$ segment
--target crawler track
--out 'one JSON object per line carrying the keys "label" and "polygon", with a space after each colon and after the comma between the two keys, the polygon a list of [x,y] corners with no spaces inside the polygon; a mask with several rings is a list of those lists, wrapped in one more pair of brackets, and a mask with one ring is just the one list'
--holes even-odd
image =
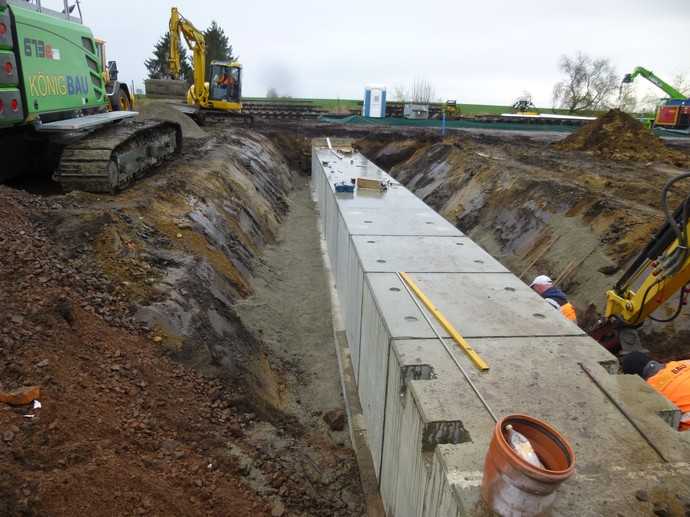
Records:
{"label": "crawler track", "polygon": [[124,121],[96,131],[75,143],[64,148],[57,170],[53,173],[53,179],[59,182],[65,190],[79,190],[91,192],[114,192],[123,188],[142,175],[148,170],[174,155],[181,149],[182,141],[181,130],[178,124],[153,120],[147,121]]}

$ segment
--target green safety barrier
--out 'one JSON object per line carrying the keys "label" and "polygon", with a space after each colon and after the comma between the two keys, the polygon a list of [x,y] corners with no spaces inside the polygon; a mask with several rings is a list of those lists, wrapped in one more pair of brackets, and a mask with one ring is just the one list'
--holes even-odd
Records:
{"label": "green safety barrier", "polygon": [[[509,130],[536,131],[549,131],[572,132],[576,130],[580,126],[566,126],[555,124],[546,124],[503,122],[490,122],[463,120],[447,120],[445,123],[446,128],[465,128]],[[331,123],[396,126],[442,128],[442,120],[438,119],[419,120],[399,118],[375,118],[353,115],[345,117],[323,116],[318,119],[321,121]]]}
{"label": "green safety barrier", "polygon": [[[445,120],[446,128],[453,129],[485,129],[531,131],[545,131],[571,133],[582,127],[577,125],[545,124],[534,122],[517,123],[513,122],[493,122],[462,120]],[[327,115],[319,117],[320,121],[337,124],[349,124],[409,127],[417,127],[442,128],[442,120],[438,119],[419,120],[399,118],[375,118],[356,115],[341,117]],[[657,136],[669,137],[686,138],[690,136],[688,133],[666,131],[655,127],[654,132]]]}

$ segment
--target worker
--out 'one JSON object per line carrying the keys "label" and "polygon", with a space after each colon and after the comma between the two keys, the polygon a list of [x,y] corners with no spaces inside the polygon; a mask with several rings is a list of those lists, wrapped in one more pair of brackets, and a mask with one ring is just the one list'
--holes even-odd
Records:
{"label": "worker", "polygon": [[538,275],[529,286],[539,294],[551,305],[556,309],[560,311],[565,318],[571,321],[577,322],[577,317],[575,309],[573,305],[569,303],[565,293],[553,285],[551,278],[545,275]]}
{"label": "worker", "polygon": [[222,74],[218,76],[216,83],[218,86],[223,87],[227,87],[228,82],[228,77],[226,73],[222,73]]}
{"label": "worker", "polygon": [[235,82],[235,80],[231,75],[224,72],[217,80],[217,85],[222,87],[225,88],[234,86]]}
{"label": "worker", "polygon": [[627,374],[636,374],[641,376],[644,380],[675,405],[681,412],[679,431],[690,431],[690,360],[674,361],[663,364],[653,360],[643,352],[635,351],[625,355],[622,360],[623,372]]}

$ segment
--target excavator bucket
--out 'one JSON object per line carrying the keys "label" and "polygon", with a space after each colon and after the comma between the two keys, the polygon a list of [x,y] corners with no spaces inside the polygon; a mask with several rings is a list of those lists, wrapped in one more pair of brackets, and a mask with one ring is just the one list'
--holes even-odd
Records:
{"label": "excavator bucket", "polygon": [[622,81],[623,84],[628,84],[633,82],[633,79],[632,74],[625,74]]}

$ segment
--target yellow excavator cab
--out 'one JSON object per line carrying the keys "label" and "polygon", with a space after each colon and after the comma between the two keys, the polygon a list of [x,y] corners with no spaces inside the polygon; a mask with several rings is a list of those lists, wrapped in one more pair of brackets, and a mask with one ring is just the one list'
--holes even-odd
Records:
{"label": "yellow excavator cab", "polygon": [[242,67],[238,62],[232,61],[211,61],[209,88],[209,103],[213,109],[230,110],[239,110],[241,107],[241,95]]}

